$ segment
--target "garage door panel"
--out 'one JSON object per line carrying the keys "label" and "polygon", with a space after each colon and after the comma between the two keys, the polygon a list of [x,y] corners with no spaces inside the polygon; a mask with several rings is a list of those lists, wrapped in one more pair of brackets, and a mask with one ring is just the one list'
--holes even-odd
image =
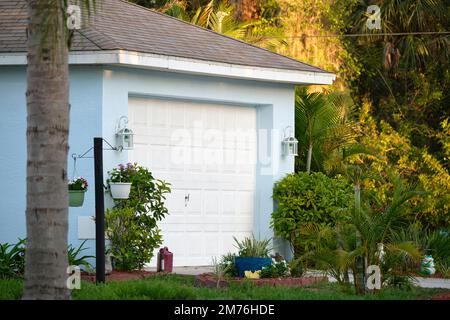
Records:
{"label": "garage door panel", "polygon": [[[148,166],[155,177],[171,183],[172,193],[168,195],[166,203],[170,214],[160,224],[164,243],[174,254],[174,265],[210,265],[212,256],[219,257],[231,250],[236,251],[233,245],[233,236],[243,237],[250,236],[253,226],[255,175],[255,165],[253,160],[256,156],[256,112],[254,108],[152,99],[130,99],[129,111],[132,128],[136,128],[135,149],[129,152],[129,160]],[[150,265],[155,265],[157,259],[153,259]]]}

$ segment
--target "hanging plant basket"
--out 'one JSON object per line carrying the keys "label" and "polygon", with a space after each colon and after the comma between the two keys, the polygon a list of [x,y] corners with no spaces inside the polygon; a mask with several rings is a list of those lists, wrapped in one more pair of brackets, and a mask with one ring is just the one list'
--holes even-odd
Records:
{"label": "hanging plant basket", "polygon": [[129,197],[130,192],[131,188],[131,183],[112,183],[111,181],[110,185],[110,189],[112,198],[117,199],[128,199]]}
{"label": "hanging plant basket", "polygon": [[80,207],[82,206],[84,202],[84,198],[86,190],[69,190],[69,206],[72,207]]}

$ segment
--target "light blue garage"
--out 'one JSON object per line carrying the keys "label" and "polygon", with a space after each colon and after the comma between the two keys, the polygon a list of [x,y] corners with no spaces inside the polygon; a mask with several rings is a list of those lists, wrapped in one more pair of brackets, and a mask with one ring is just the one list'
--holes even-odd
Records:
{"label": "light blue garage", "polygon": [[[275,181],[294,170],[294,157],[283,152],[282,140],[291,135],[294,124],[294,103],[295,85],[331,84],[336,76],[320,69],[119,0],[104,0],[92,20],[75,33],[70,56],[70,154],[80,155],[91,147],[93,137],[100,136],[114,144],[119,118],[127,116],[129,128],[135,133],[133,150],[104,151],[104,173],[119,163],[135,161],[149,168],[157,178],[164,179],[172,184],[172,192],[167,201],[170,214],[161,225],[165,244],[175,253],[175,265],[208,265],[212,257],[223,254],[232,248],[232,236],[242,237],[252,234],[261,238],[273,237],[269,222],[273,209],[272,188]],[[25,235],[26,104],[25,1],[7,1],[4,10],[12,10],[9,18],[0,29],[0,134],[3,143],[0,153],[1,180],[0,189],[0,242],[14,242]],[[94,188],[89,188],[83,208],[70,208],[69,241],[75,245],[88,238],[87,246],[93,248]],[[77,173],[93,184],[93,160],[88,158],[77,160]],[[279,244],[275,250],[285,253]],[[69,169],[74,166],[70,158]]]}

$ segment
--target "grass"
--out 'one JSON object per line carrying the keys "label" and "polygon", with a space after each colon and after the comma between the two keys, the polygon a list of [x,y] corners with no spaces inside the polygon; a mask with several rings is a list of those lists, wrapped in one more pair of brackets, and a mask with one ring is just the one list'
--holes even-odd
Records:
{"label": "grass", "polygon": [[[306,287],[299,288],[267,287],[258,287],[250,283],[231,286],[227,289],[220,289],[198,288],[193,286],[194,277],[190,276],[170,275],[162,275],[140,280],[121,281],[113,282],[102,285],[97,285],[87,282],[82,282],[81,289],[72,291],[72,300],[130,300],[137,299],[154,300],[167,299],[194,300],[221,299],[228,300],[232,299],[291,300],[403,300],[427,298],[446,290],[440,289],[429,289],[414,287],[410,290],[390,288],[382,289],[379,293],[374,295],[358,296],[352,293],[343,292],[336,284],[328,283],[319,283]],[[23,279],[9,279],[0,281],[0,299],[20,299],[22,292]]]}

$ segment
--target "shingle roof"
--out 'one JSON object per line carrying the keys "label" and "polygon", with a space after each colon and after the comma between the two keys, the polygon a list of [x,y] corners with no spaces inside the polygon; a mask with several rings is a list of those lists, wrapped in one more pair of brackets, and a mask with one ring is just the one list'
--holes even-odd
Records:
{"label": "shingle roof", "polygon": [[[208,30],[122,0],[97,0],[97,10],[74,36],[71,49],[73,51],[124,50],[211,61],[241,65],[323,73],[327,72],[321,69],[220,34]],[[25,0],[0,0],[0,52],[26,52],[26,43],[27,4]]]}

